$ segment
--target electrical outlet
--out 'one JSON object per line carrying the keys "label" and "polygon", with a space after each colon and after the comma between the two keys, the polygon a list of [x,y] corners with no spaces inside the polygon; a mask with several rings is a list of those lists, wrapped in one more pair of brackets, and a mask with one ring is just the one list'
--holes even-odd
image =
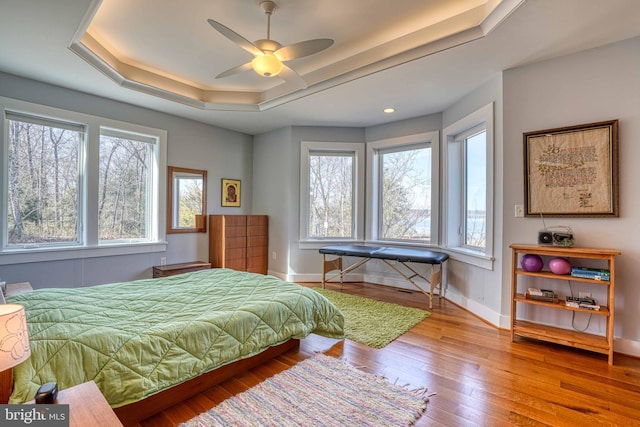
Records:
{"label": "electrical outlet", "polygon": [[272,251],[272,259],[275,260],[277,259],[277,253],[276,251]]}
{"label": "electrical outlet", "polygon": [[524,217],[524,206],[522,205],[515,205],[515,217]]}
{"label": "electrical outlet", "polygon": [[166,257],[161,257],[160,260],[160,264],[161,266],[165,266],[166,264]]}
{"label": "electrical outlet", "polygon": [[591,293],[589,292],[579,292],[579,298],[591,298]]}

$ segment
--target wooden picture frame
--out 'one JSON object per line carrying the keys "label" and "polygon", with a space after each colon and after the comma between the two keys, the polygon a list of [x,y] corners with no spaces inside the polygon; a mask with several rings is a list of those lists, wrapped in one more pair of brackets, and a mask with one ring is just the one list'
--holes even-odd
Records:
{"label": "wooden picture frame", "polygon": [[618,119],[601,122],[523,133],[524,155],[524,182],[525,216],[574,217],[619,217],[619,206],[618,135]]}
{"label": "wooden picture frame", "polygon": [[221,205],[224,207],[240,207],[241,203],[241,181],[233,179],[226,179],[222,178],[221,199]]}

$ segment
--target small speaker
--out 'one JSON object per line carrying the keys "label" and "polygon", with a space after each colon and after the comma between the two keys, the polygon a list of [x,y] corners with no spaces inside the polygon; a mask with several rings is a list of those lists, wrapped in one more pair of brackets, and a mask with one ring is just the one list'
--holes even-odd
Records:
{"label": "small speaker", "polygon": [[41,386],[37,391],[34,397],[36,404],[51,404],[55,403],[57,397],[58,391],[58,387],[56,382],[50,382]]}
{"label": "small speaker", "polygon": [[553,233],[548,231],[540,231],[538,234],[538,243],[541,244],[552,244],[553,242]]}

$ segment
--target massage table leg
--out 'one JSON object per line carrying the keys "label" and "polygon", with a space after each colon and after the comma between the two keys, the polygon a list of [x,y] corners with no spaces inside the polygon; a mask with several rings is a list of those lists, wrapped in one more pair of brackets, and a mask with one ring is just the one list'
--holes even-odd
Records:
{"label": "massage table leg", "polygon": [[[442,275],[442,263],[440,267],[436,272],[434,264],[430,264],[430,278],[425,277],[412,268],[411,266],[404,262],[400,262],[402,265],[413,273],[412,275],[407,275],[395,265],[396,261],[382,259],[384,262],[402,276],[417,289],[424,294],[429,297],[429,309],[433,309],[433,295],[436,288],[439,288],[438,294],[441,299],[443,298]],[[429,283],[430,289],[428,293],[412,279],[418,277]]]}
{"label": "massage table leg", "polygon": [[[349,266],[343,270],[342,256],[332,260],[326,260],[326,254],[323,254],[323,272],[322,287],[325,288],[325,282],[334,278],[339,275],[340,279],[341,290],[342,290],[344,275],[366,263],[371,258],[365,258],[360,260],[354,264]],[[334,270],[339,270],[339,272],[332,276],[326,279],[326,273]]]}

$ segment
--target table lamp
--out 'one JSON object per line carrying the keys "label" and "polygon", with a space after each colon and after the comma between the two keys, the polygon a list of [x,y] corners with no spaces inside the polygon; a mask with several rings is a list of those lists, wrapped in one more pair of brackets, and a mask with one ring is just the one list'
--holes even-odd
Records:
{"label": "table lamp", "polygon": [[13,304],[0,304],[0,404],[7,404],[12,388],[13,382],[13,372],[11,368],[26,360],[30,355],[30,351],[25,311],[23,305]]}

